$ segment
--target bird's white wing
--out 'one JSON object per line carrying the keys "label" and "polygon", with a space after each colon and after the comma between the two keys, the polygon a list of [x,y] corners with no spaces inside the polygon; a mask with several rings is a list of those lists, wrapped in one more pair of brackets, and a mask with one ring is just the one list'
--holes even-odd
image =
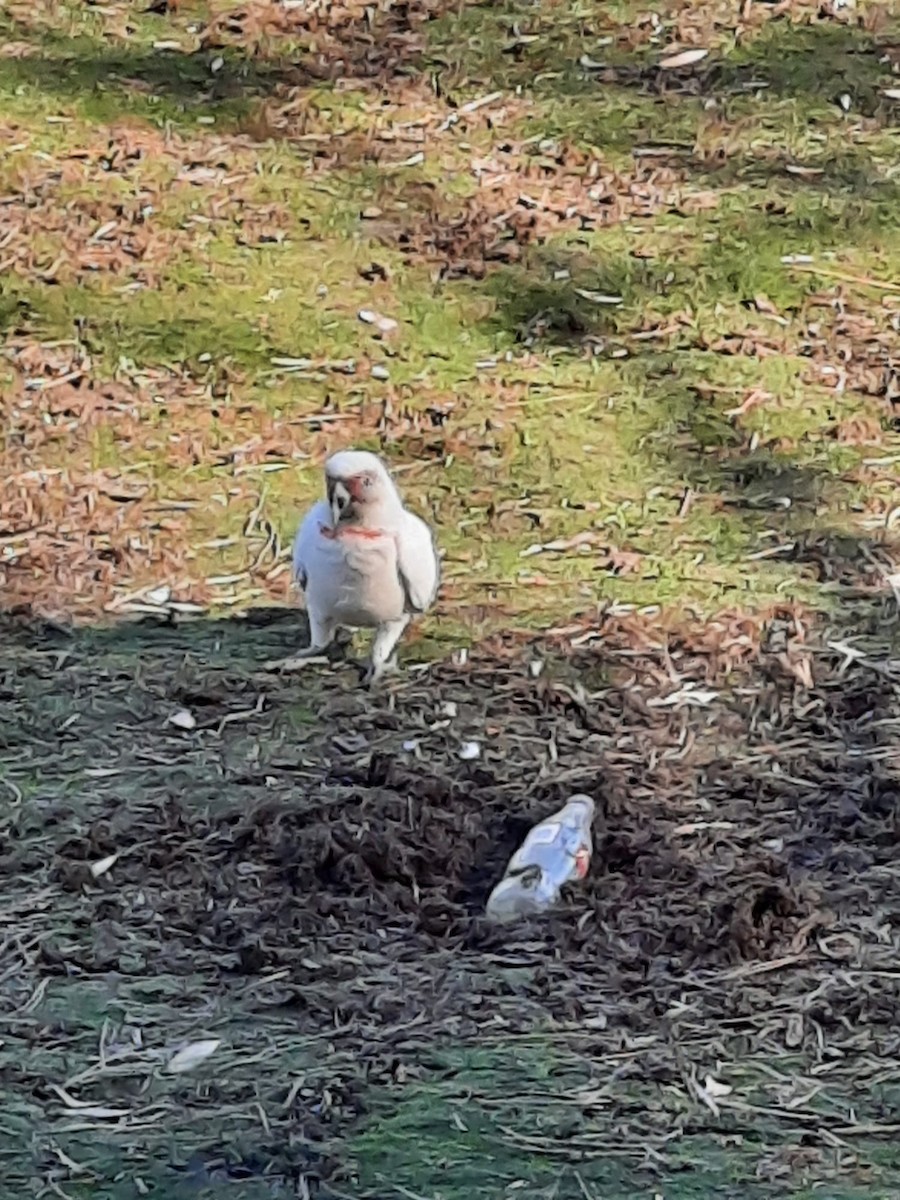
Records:
{"label": "bird's white wing", "polygon": [[434,602],[440,581],[440,562],[431,529],[422,519],[408,511],[404,511],[404,519],[397,534],[398,570],[406,596],[408,609],[413,612],[424,612]]}
{"label": "bird's white wing", "polygon": [[330,510],[326,501],[320,500],[308,512],[302,522],[295,539],[293,551],[293,576],[305,592],[311,567],[315,561],[317,544],[320,534],[320,525],[330,525]]}

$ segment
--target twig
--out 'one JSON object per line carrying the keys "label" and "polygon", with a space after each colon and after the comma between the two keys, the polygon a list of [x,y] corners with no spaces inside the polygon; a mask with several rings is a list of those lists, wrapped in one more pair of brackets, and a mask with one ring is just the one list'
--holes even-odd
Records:
{"label": "twig", "polygon": [[895,283],[876,280],[866,276],[859,276],[812,265],[792,263],[793,264],[784,264],[791,270],[812,274],[825,278],[833,278],[841,281],[875,288],[884,291],[900,293],[900,283]]}

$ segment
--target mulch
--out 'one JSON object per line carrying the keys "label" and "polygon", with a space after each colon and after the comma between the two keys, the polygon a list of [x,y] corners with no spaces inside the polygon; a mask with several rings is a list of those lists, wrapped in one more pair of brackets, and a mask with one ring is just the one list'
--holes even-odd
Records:
{"label": "mulch", "polygon": [[[221,1072],[199,1109],[261,1103],[272,1127],[324,1139],[361,1116],[363,1080],[395,1085],[399,1064],[415,1072],[436,1046],[520,1037],[541,1028],[574,1040],[599,1075],[615,1060],[630,1078],[682,1090],[716,1128],[760,1117],[819,1139],[894,1134],[894,1118],[878,1109],[876,1086],[897,1053],[898,728],[900,668],[887,643],[849,646],[790,605],[757,618],[734,614],[693,626],[628,615],[576,622],[541,639],[498,638],[452,660],[409,671],[378,693],[360,691],[352,667],[338,665],[315,685],[254,667],[297,632],[277,611],[242,621],[132,624],[93,634],[6,620],[0,691],[9,715],[0,733],[9,792],[0,865],[6,881],[4,1002],[25,1053],[8,1073],[19,1095],[53,1123],[61,1063],[41,1064],[49,1036],[42,1003],[58,988],[79,980],[126,997],[166,980],[168,1020],[151,1019],[120,1072],[91,1072],[68,1092],[93,1104],[122,1105],[122,1074],[149,1077],[174,1032],[196,1025],[200,996],[207,1030],[239,1013],[228,1039],[235,1053],[248,1048],[257,1021],[329,1049],[317,1067],[344,1096],[327,1122],[297,1097],[283,1110],[291,1081],[276,1065],[250,1087],[239,1069]],[[599,803],[595,859],[587,879],[545,920],[500,931],[482,916],[484,899],[528,827],[574,791],[589,791]],[[724,1098],[699,1082],[708,1072],[738,1075],[789,1053],[797,1087],[820,1075],[816,1104],[773,1099],[762,1084]],[[665,1106],[629,1115],[634,1157],[671,1138],[673,1113]],[[141,1113],[168,1101],[148,1083],[129,1095],[114,1136],[140,1141]],[[350,1166],[325,1154],[309,1171],[345,1177]],[[86,1032],[72,1026],[69,1067]],[[861,1108],[854,1118],[836,1097],[850,1094]],[[116,862],[96,877],[91,868],[113,854]],[[578,1157],[579,1140],[553,1152]],[[170,723],[187,711],[194,728]]]}

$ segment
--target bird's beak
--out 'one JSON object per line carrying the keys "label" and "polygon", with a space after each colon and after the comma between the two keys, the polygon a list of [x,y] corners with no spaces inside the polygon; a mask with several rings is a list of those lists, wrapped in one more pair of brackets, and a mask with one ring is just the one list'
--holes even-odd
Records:
{"label": "bird's beak", "polygon": [[345,510],[351,502],[352,497],[348,489],[345,484],[339,481],[335,481],[330,490],[330,499],[333,521],[336,526],[340,521]]}

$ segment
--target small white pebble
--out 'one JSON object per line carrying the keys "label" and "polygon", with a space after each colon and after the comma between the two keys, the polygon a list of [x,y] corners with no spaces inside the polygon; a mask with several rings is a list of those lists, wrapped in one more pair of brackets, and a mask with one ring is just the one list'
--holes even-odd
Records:
{"label": "small white pebble", "polygon": [[378,380],[385,381],[390,380],[390,372],[385,366],[378,364],[372,366],[371,371],[371,377]]}
{"label": "small white pebble", "polygon": [[443,715],[452,718],[456,717],[458,714],[458,707],[456,703],[452,701],[446,701],[441,706],[441,711]]}
{"label": "small white pebble", "polygon": [[481,753],[480,743],[473,741],[462,743],[459,750],[459,756],[462,760],[467,761],[473,760],[479,758]]}

